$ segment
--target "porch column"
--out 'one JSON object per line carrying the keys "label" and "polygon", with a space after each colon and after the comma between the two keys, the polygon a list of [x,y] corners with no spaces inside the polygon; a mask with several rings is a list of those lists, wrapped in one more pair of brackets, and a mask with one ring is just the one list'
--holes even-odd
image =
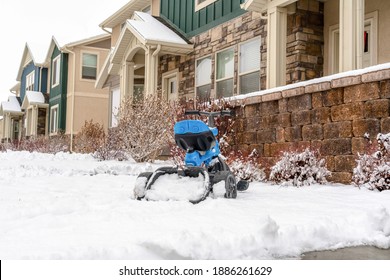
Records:
{"label": "porch column", "polygon": [[279,86],[285,85],[286,81],[286,48],[287,20],[287,9],[285,8],[275,6],[268,8],[268,20],[267,51],[267,75],[266,80],[267,88],[273,88]]}
{"label": "porch column", "polygon": [[145,93],[148,94],[155,94],[157,90],[157,71],[158,55],[153,55],[153,52],[150,48],[149,50],[145,52]]}
{"label": "porch column", "polygon": [[134,62],[128,62],[127,64],[128,76],[128,81],[127,79],[128,86],[128,92],[129,96],[135,97],[134,96],[134,64],[135,66]]}
{"label": "porch column", "polygon": [[4,131],[4,138],[7,139],[12,140],[10,139],[11,137],[11,124],[10,126],[11,120],[10,113],[7,113],[4,120],[5,124]]}
{"label": "porch column", "polygon": [[37,134],[37,125],[38,113],[37,106],[35,105],[33,106],[32,115],[32,130],[31,134],[32,136],[36,136]]}
{"label": "porch column", "polygon": [[363,56],[363,44],[364,22],[364,4],[365,0],[340,0],[340,44],[339,49],[340,53],[339,68],[341,72],[362,68]]}

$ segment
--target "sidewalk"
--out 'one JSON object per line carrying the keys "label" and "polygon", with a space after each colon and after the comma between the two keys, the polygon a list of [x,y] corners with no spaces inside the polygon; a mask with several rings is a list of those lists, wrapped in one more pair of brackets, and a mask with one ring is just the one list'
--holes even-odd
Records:
{"label": "sidewalk", "polygon": [[379,249],[375,247],[367,246],[361,246],[357,247],[351,247],[339,249],[332,251],[324,251],[310,252],[304,253],[301,257],[302,260],[390,260],[390,249],[385,250],[383,249]]}

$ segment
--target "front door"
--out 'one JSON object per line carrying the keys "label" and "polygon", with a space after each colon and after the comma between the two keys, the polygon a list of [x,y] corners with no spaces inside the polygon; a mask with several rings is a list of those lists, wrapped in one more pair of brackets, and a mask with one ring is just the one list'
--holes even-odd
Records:
{"label": "front door", "polygon": [[167,81],[167,97],[168,101],[173,101],[177,100],[177,82],[177,78],[175,75],[174,77],[168,78]]}

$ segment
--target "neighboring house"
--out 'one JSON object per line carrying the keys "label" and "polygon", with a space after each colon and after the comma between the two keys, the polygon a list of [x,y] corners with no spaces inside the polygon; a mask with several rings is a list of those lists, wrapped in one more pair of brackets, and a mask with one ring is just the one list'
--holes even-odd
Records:
{"label": "neighboring house", "polygon": [[[118,103],[119,98],[131,94],[137,94],[138,89],[151,93],[160,89],[169,99],[184,98],[213,98],[228,97],[257,91],[378,64],[390,61],[390,40],[378,38],[390,38],[390,29],[385,27],[390,24],[390,1],[382,0],[321,0],[186,0],[156,0],[150,1],[132,0],[100,25],[104,29],[112,29],[113,49],[96,83],[96,87],[110,87],[111,97],[111,112]],[[148,8],[152,16],[137,11]],[[168,35],[167,26],[172,30],[172,34]]]}
{"label": "neighboring house", "polygon": [[20,83],[19,96],[22,103],[20,108],[24,111],[23,120],[23,124],[21,127],[21,137],[27,137],[43,136],[47,135],[48,127],[48,91],[47,87],[48,81],[48,66],[45,62],[44,57],[39,55],[42,53],[41,48],[35,48],[33,53],[30,46],[26,43],[20,64],[16,80]]}
{"label": "neighboring house", "polygon": [[56,39],[53,37],[50,44],[46,60],[49,61],[50,69],[50,96],[49,100],[50,108],[49,134],[52,136],[62,132],[71,135],[77,134],[86,121],[92,120],[100,124],[107,130],[108,117],[108,89],[96,89],[94,85],[98,74],[108,54],[111,47],[111,36],[108,34],[104,34],[60,46]]}
{"label": "neighboring house", "polygon": [[15,96],[9,96],[8,100],[1,102],[0,107],[0,115],[2,118],[0,121],[0,138],[1,142],[12,141],[21,139],[21,132],[23,115],[24,115],[21,109],[21,101],[19,97]]}

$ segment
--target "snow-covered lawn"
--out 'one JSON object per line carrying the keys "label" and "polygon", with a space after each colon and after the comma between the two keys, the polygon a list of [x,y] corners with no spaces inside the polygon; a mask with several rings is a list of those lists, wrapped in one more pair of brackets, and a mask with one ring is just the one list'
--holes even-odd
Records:
{"label": "snow-covered lawn", "polygon": [[298,258],[303,252],[361,245],[371,245],[383,248],[390,248],[390,191],[375,192],[350,186],[332,185],[301,187],[284,187],[263,183],[252,183],[247,191],[239,194],[235,201],[222,198],[209,198],[197,205],[182,201],[164,201],[154,202],[132,200],[133,188],[137,174],[168,163],[160,162],[154,165],[129,162],[98,162],[88,155],[71,155],[62,153],[55,155],[21,152],[0,153],[0,259],[275,259]]}

